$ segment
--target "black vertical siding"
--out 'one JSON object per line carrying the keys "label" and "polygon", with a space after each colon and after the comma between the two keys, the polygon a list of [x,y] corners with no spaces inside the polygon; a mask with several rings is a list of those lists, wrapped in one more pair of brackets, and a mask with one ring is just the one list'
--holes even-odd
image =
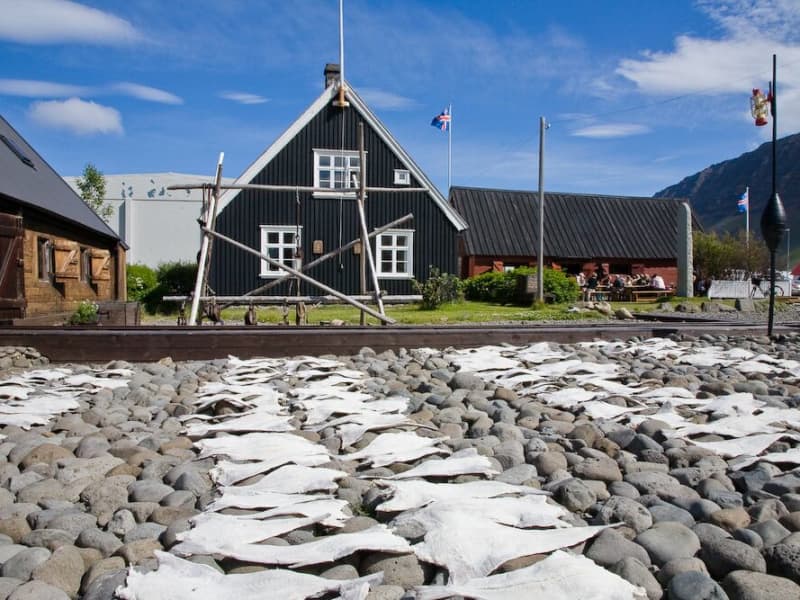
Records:
{"label": "black vertical siding", "polygon": [[[355,199],[314,198],[311,193],[275,192],[244,190],[219,214],[216,230],[253,248],[260,248],[260,225],[302,226],[303,262],[313,261],[312,246],[314,240],[323,240],[324,254],[359,236],[357,207]],[[414,230],[413,266],[415,279],[425,280],[432,264],[444,272],[455,273],[457,265],[456,228],[426,192],[385,193],[369,193],[366,203],[366,219],[369,230],[381,226],[412,212],[415,218],[398,228]],[[357,150],[358,123],[362,120],[355,108],[339,109],[329,104],[318,113],[274,158],[250,183],[261,184],[313,186],[314,149]],[[217,240],[214,245],[210,283],[217,295],[241,295],[269,281],[259,277],[259,258]],[[394,169],[405,168],[374,130],[365,121],[364,128],[368,187],[398,187],[393,184]],[[310,276],[344,293],[359,294],[359,257],[350,250],[307,271]],[[381,287],[389,294],[413,294],[411,280],[379,279]],[[303,282],[300,288],[301,294],[319,294],[319,288]],[[273,295],[283,295],[291,291],[287,283],[268,291]],[[412,175],[411,187],[421,186]]]}

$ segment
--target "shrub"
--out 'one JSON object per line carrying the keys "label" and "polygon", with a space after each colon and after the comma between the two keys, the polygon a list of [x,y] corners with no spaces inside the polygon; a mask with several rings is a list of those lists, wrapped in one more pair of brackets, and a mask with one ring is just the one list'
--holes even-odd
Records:
{"label": "shrub", "polygon": [[462,282],[457,276],[445,273],[443,275],[438,268],[431,266],[428,279],[423,283],[414,280],[413,285],[416,291],[421,294],[423,298],[421,307],[427,310],[431,310],[436,308],[445,303],[451,303],[463,301]]}
{"label": "shrub", "polygon": [[[536,275],[536,269],[529,267],[520,267],[511,271],[501,272],[497,271],[487,272],[468,279],[464,283],[465,298],[472,300],[505,304],[528,304],[529,300],[519,293],[519,278]],[[556,303],[572,302],[578,298],[580,290],[575,279],[563,272],[551,269],[545,269],[543,276],[543,282],[544,294],[551,296]]]}
{"label": "shrub", "polygon": [[139,264],[132,264],[127,266],[127,296],[129,301],[141,301],[158,283],[156,272],[151,268],[145,265]]}
{"label": "shrub", "polygon": [[197,275],[197,264],[193,262],[185,262],[177,261],[158,265],[156,273],[157,285],[148,292],[142,299],[145,310],[152,315],[158,312],[169,312],[175,309],[174,303],[163,302],[163,296],[176,295],[188,295],[193,291]]}
{"label": "shrub", "polygon": [[69,317],[68,322],[71,325],[79,325],[83,324],[96,323],[98,319],[98,305],[87,300],[83,300],[79,305],[73,314]]}

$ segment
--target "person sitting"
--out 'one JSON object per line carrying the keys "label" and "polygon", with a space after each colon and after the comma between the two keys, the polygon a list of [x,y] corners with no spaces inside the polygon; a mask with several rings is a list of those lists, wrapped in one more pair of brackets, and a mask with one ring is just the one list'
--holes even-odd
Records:
{"label": "person sitting", "polygon": [[587,301],[592,299],[595,291],[598,285],[598,281],[596,273],[592,272],[586,281],[586,285],[584,289],[584,300]]}
{"label": "person sitting", "polygon": [[666,286],[664,281],[662,277],[657,274],[652,274],[650,281],[650,285],[652,289],[659,290],[666,290]]}

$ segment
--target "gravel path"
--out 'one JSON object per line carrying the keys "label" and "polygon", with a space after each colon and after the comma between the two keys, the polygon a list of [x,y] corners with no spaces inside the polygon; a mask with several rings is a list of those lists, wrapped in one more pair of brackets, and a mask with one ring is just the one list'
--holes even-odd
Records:
{"label": "gravel path", "polygon": [[337,597],[348,599],[516,598],[721,599],[800,599],[800,352],[800,334],[773,338],[717,336],[452,350],[419,349],[378,354],[365,347],[358,355],[175,363],[168,358],[149,364],[51,365],[32,348],[0,348],[0,598],[37,599]]}

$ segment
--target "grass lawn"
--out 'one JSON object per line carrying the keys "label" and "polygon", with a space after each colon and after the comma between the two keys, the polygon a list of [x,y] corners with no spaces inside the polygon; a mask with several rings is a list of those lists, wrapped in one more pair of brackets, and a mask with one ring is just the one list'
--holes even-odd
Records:
{"label": "grass lawn", "polygon": [[[493,304],[484,302],[466,301],[460,303],[446,304],[435,310],[423,310],[417,305],[396,305],[386,306],[386,313],[400,324],[425,325],[493,323],[552,321],[597,321],[608,319],[599,313],[591,310],[577,312],[569,310],[574,304],[547,305],[541,308]],[[341,320],[350,325],[358,325],[360,321],[360,310],[346,305],[307,305],[307,323],[314,326],[323,321]],[[282,308],[277,306],[256,307],[258,323],[279,324],[283,322]],[[622,303],[613,302],[612,309],[624,307],[633,312],[648,312],[657,310],[660,304],[655,302],[641,303]],[[242,323],[246,307],[241,306],[227,308],[222,311],[223,321],[230,323]],[[178,316],[177,312],[167,315],[142,315],[143,324],[174,322]],[[671,300],[672,304],[683,301],[701,303],[706,298],[678,298]],[[289,307],[288,322],[293,325],[295,321],[295,308]],[[367,323],[373,325],[380,324],[378,319],[367,316]]]}

